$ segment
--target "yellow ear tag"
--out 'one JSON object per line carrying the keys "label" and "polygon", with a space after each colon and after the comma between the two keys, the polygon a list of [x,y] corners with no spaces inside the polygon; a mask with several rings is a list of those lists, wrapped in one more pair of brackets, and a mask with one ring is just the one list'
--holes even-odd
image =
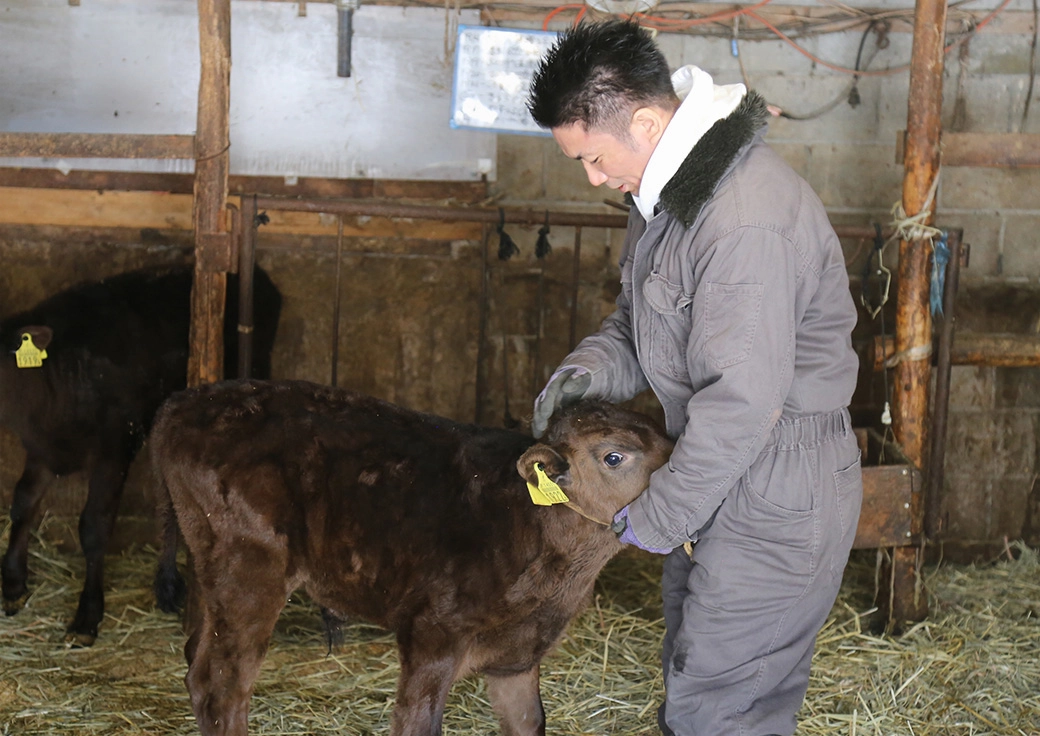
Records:
{"label": "yellow ear tag", "polygon": [[42,367],[42,362],[47,356],[46,350],[40,350],[35,346],[29,333],[23,333],[21,337],[22,343],[15,354],[16,358],[16,363],[18,368],[35,368]]}
{"label": "yellow ear tag", "polygon": [[544,471],[541,462],[534,465],[538,481],[538,487],[529,482],[527,483],[530,495],[534,504],[539,505],[550,505],[570,502],[568,498],[560,487],[547,476]]}

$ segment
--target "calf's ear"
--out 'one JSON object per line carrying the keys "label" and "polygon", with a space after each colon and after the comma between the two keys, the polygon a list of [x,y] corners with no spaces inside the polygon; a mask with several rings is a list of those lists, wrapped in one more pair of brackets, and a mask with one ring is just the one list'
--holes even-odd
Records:
{"label": "calf's ear", "polygon": [[51,342],[53,335],[53,331],[50,327],[41,325],[30,325],[21,328],[15,331],[18,336],[25,334],[29,334],[33,344],[38,350],[44,350]]}
{"label": "calf's ear", "polygon": [[540,464],[544,473],[557,485],[564,486],[569,483],[569,465],[565,459],[549,446],[539,443],[529,448],[517,462],[517,469],[520,475],[529,483],[538,485],[538,479],[535,468],[536,464]]}

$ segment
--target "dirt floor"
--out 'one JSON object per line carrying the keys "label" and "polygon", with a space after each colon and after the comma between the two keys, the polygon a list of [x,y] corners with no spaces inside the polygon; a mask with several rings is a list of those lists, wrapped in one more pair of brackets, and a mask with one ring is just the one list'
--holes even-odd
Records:
{"label": "dirt floor", "polygon": [[[985,567],[941,566],[924,570],[931,597],[931,616],[899,637],[874,636],[867,629],[873,586],[873,554],[858,553],[846,576],[846,585],[819,640],[810,690],[800,717],[799,734],[982,736],[986,734],[1040,735],[1040,700],[1037,673],[1040,656],[1040,564],[1034,551],[1016,546],[1003,560]],[[97,643],[90,649],[68,648],[63,641],[65,620],[72,615],[80,587],[83,559],[34,539],[30,561],[32,594],[27,609],[0,621],[0,732],[4,734],[193,734],[197,732],[184,685],[183,637],[178,619],[155,610],[150,586],[156,553],[146,548],[107,558],[107,614]],[[621,734],[643,736],[656,735],[655,710],[663,692],[657,656],[662,629],[658,589],[659,557],[627,550],[608,566],[598,584],[595,604],[572,625],[560,648],[543,662],[542,689],[551,735]],[[392,638],[360,622],[347,627],[345,643],[327,654],[319,614],[307,601],[293,599],[283,613],[252,699],[250,727],[255,734],[387,734],[398,666]],[[497,734],[481,679],[470,679],[454,686],[444,722],[445,734]],[[7,519],[0,516],[1,542],[6,547]]]}

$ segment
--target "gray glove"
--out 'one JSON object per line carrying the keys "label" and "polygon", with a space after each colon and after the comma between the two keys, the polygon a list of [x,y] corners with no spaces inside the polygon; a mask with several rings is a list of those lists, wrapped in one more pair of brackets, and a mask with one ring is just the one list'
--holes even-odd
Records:
{"label": "gray glove", "polygon": [[532,435],[539,439],[546,430],[550,418],[555,411],[577,401],[583,397],[591,385],[592,377],[588,369],[580,366],[564,366],[557,369],[534,402],[531,426]]}

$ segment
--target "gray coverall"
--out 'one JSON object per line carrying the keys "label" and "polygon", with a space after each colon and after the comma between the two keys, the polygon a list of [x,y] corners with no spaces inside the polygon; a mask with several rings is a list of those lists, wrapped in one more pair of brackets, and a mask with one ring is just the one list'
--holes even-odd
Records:
{"label": "gray coverall", "polygon": [[[588,395],[623,402],[650,386],[664,407],[668,433],[677,441],[669,462],[652,476],[650,487],[630,506],[629,525],[647,547],[669,549],[662,582],[666,627],[663,655],[666,695],[660,721],[664,732],[685,736],[791,734],[806,691],[815,637],[835,600],[857,525],[862,494],[860,457],[847,410],[857,379],[858,361],[850,342],[857,317],[841,248],[819,197],[762,139],[768,113],[763,98],[749,91],[736,109],[702,136],[662,190],[654,216],[647,221],[632,207],[622,259],[622,288],[615,311],[560,364],[585,367],[592,375]],[[695,540],[692,561],[681,546]]]}

